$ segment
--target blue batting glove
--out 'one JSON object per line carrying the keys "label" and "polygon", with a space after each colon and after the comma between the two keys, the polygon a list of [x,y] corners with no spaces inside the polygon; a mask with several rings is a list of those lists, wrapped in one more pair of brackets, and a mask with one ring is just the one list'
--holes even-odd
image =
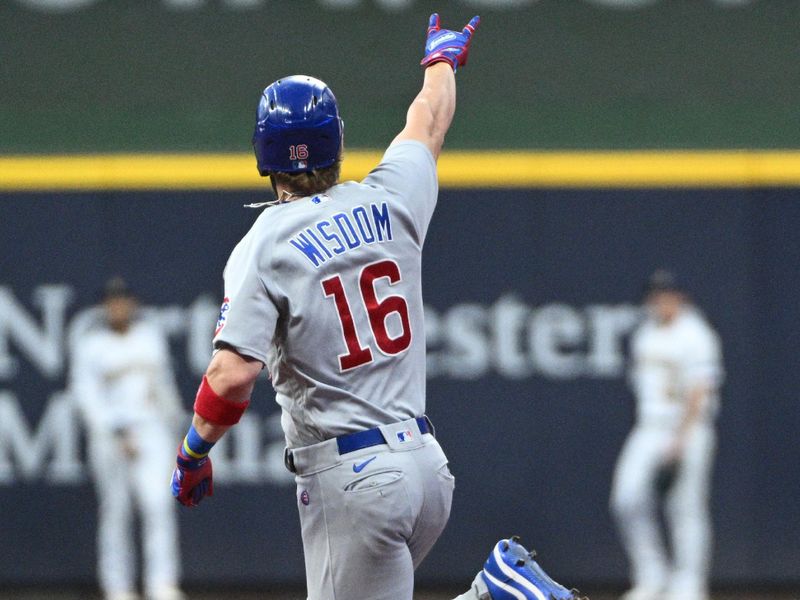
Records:
{"label": "blue batting glove", "polygon": [[171,482],[172,495],[182,504],[189,507],[197,506],[204,496],[213,496],[213,488],[212,464],[208,453],[214,444],[206,441],[201,438],[192,425],[178,449],[176,463]]}
{"label": "blue batting glove", "polygon": [[459,32],[440,28],[440,16],[435,13],[430,16],[425,49],[425,55],[420,64],[424,67],[440,62],[447,62],[456,71],[458,66],[464,66],[467,60],[472,36],[480,23],[480,17],[476,16]]}

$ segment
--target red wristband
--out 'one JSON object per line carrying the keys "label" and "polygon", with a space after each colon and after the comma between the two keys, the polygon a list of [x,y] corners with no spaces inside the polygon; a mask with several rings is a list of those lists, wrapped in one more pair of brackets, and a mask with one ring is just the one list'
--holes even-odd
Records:
{"label": "red wristband", "polygon": [[205,375],[198,390],[194,406],[194,410],[197,414],[213,424],[227,426],[236,425],[249,404],[249,400],[244,402],[236,402],[228,400],[216,394],[209,384]]}

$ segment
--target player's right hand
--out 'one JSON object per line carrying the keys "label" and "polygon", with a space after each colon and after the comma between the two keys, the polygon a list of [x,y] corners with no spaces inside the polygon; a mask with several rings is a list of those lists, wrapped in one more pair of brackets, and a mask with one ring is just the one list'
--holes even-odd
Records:
{"label": "player's right hand", "polygon": [[480,17],[476,16],[459,32],[440,28],[440,16],[435,13],[430,16],[425,49],[425,55],[420,64],[424,67],[440,62],[448,62],[455,72],[458,66],[464,66],[467,60],[472,37],[480,22]]}
{"label": "player's right hand", "polygon": [[176,463],[176,467],[173,473],[171,485],[173,496],[182,504],[189,507],[197,506],[203,497],[213,495],[212,465],[210,457],[206,456],[200,459],[191,458],[184,450],[182,443],[179,448]]}

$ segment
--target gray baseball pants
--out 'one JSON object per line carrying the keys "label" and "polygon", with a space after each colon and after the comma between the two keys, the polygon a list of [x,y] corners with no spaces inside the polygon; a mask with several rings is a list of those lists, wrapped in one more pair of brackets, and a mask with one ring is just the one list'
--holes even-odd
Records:
{"label": "gray baseball pants", "polygon": [[447,458],[433,435],[421,433],[415,419],[380,427],[387,443],[340,455],[335,439],[291,451],[296,476],[298,505],[304,547],[308,600],[412,600],[415,570],[431,549],[446,525],[451,508],[454,480],[447,467]]}

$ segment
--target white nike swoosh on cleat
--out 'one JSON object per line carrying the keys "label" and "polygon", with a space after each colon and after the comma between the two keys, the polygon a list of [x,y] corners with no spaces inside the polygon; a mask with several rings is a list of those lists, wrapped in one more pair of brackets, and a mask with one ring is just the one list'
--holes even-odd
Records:
{"label": "white nike swoosh on cleat", "polygon": [[505,592],[510,594],[517,600],[527,600],[526,595],[512,587],[502,582],[494,577],[484,569],[483,573],[491,583],[501,589]]}
{"label": "white nike swoosh on cleat", "polygon": [[505,575],[514,581],[534,594],[538,600],[548,600],[541,591],[530,581],[515,571],[505,563],[499,550],[499,546],[495,546],[493,553],[496,561],[504,575]]}

